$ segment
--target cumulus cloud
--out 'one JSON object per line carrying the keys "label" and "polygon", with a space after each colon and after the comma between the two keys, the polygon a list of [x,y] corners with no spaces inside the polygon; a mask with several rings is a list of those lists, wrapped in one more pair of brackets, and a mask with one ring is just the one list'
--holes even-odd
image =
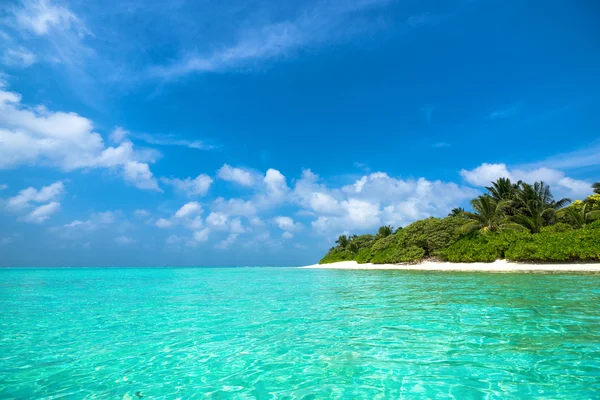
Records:
{"label": "cumulus cloud", "polygon": [[257,213],[257,207],[252,201],[235,198],[230,199],[226,201],[223,197],[219,197],[212,203],[212,210],[224,213],[230,215],[236,215],[250,217]]}
{"label": "cumulus cloud", "polygon": [[256,180],[254,172],[240,168],[236,168],[231,166],[225,163],[217,172],[217,177],[220,179],[231,182],[234,182],[240,185],[249,187],[254,185]]}
{"label": "cumulus cloud", "polygon": [[295,201],[304,208],[304,214],[315,216],[311,225],[316,232],[325,235],[349,230],[362,232],[374,229],[384,224],[405,225],[418,219],[430,216],[444,216],[452,208],[475,196],[479,192],[472,188],[461,186],[451,182],[431,181],[422,178],[415,180],[396,179],[383,172],[376,172],[362,177],[351,184],[337,188],[329,188],[319,182],[320,178],[307,169],[297,182],[293,192]]}
{"label": "cumulus cloud", "polygon": [[460,175],[469,183],[475,186],[489,186],[491,182],[501,177],[509,178],[515,182],[521,180],[528,183],[532,183],[538,181],[543,181],[548,184],[556,195],[562,197],[564,196],[578,198],[582,198],[587,196],[592,193],[591,182],[571,178],[566,176],[565,173],[559,170],[545,167],[541,167],[529,169],[510,169],[503,163],[493,164],[483,163],[483,164],[471,170],[461,170]]}
{"label": "cumulus cloud", "polygon": [[130,134],[128,131],[121,127],[116,127],[113,131],[110,136],[111,141],[112,141],[116,143],[120,143],[124,141]]}
{"label": "cumulus cloud", "polygon": [[120,212],[107,211],[103,212],[98,212],[90,214],[89,218],[83,221],[76,219],[65,225],[51,228],[52,231],[57,232],[59,236],[65,239],[77,240],[84,236],[88,235],[99,229],[107,227],[117,222],[118,216]]}
{"label": "cumulus cloud", "polygon": [[156,226],[160,228],[168,228],[172,226],[173,224],[174,223],[170,220],[165,218],[159,218],[155,223]]}
{"label": "cumulus cloud", "polygon": [[29,187],[20,191],[17,195],[8,199],[7,203],[7,207],[13,210],[17,210],[29,207],[33,203],[40,203],[52,200],[61,195],[64,191],[64,185],[62,181],[58,181],[43,187],[38,190],[32,187]]}
{"label": "cumulus cloud", "polygon": [[273,222],[281,229],[285,231],[295,231],[300,229],[302,225],[299,223],[295,222],[292,218],[285,216],[278,216],[274,218],[273,217]]}
{"label": "cumulus cloud", "polygon": [[204,229],[194,232],[194,234],[193,236],[196,241],[200,242],[204,242],[208,240],[210,232],[210,229],[208,228],[204,228]]}
{"label": "cumulus cloud", "polygon": [[171,178],[161,178],[161,182],[173,186],[176,190],[185,194],[188,196],[202,196],[206,195],[210,187],[213,182],[212,178],[205,174],[201,174],[194,178],[189,177],[185,179]]}
{"label": "cumulus cloud", "polygon": [[147,152],[135,152],[131,142],[125,140],[116,147],[105,147],[102,137],[94,129],[92,121],[73,112],[51,111],[43,106],[29,107],[21,104],[21,94],[0,90],[0,142],[4,145],[0,146],[0,169],[10,169],[25,165],[39,165],[59,168],[64,171],[92,168],[120,168],[126,181],[141,189],[160,190],[147,162],[153,161],[155,154]]}
{"label": "cumulus cloud", "polygon": [[148,217],[152,214],[147,210],[143,209],[137,209],[133,212],[135,216],[141,218]]}
{"label": "cumulus cloud", "polygon": [[185,204],[174,214],[174,218],[180,219],[193,216],[194,215],[200,214],[203,212],[202,207],[199,203],[194,201],[195,202],[190,202]]}
{"label": "cumulus cloud", "polygon": [[59,211],[60,207],[60,203],[56,202],[53,202],[37,207],[32,211],[28,214],[22,218],[23,221],[33,223],[39,224],[47,220],[52,215]]}
{"label": "cumulus cloud", "polygon": [[223,250],[229,248],[236,240],[238,236],[238,234],[232,233],[225,239],[221,241],[215,245],[215,248]]}

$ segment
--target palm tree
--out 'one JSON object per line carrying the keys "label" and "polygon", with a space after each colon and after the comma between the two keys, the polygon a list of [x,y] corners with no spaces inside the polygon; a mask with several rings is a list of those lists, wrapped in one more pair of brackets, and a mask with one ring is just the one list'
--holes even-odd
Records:
{"label": "palm tree", "polygon": [[557,215],[558,214],[564,215],[571,223],[577,230],[584,227],[588,224],[600,218],[600,210],[590,210],[588,206],[591,204],[584,202],[580,210],[578,210],[572,206],[564,208],[558,211]]}
{"label": "palm tree", "polygon": [[393,227],[389,225],[387,226],[381,226],[378,231],[377,237],[380,238],[384,238],[389,236],[393,234]]}
{"label": "palm tree", "polygon": [[[520,179],[516,184],[511,182],[510,178],[498,178],[495,182],[491,182],[492,186],[486,188],[492,198],[497,201],[509,200],[514,201],[518,193],[521,190],[522,182]],[[512,202],[505,210],[505,214],[509,216],[513,216],[515,214],[516,210]]]}
{"label": "palm tree", "polygon": [[541,228],[554,222],[556,218],[556,212],[572,201],[567,198],[555,201],[548,185],[543,182],[535,182],[533,185],[522,183],[522,189],[518,191],[516,195],[515,203],[517,210],[512,219],[517,223],[527,228],[533,233],[539,233]]}
{"label": "palm tree", "polygon": [[514,200],[516,193],[520,190],[522,183],[520,180],[516,183],[513,184],[509,178],[498,178],[495,182],[491,182],[492,186],[486,188],[489,192],[490,196],[497,201],[506,200]]}
{"label": "palm tree", "polygon": [[339,236],[335,243],[336,243],[343,249],[345,249],[348,244],[348,238],[346,235],[342,235],[340,236]]}
{"label": "palm tree", "polygon": [[599,194],[600,194],[600,182],[595,182],[597,183],[593,183],[592,186],[594,193]]}
{"label": "palm tree", "polygon": [[507,218],[505,214],[505,209],[510,206],[510,200],[497,201],[489,195],[486,194],[478,197],[470,202],[475,212],[463,212],[464,217],[470,221],[458,228],[460,233],[467,233],[478,230],[484,233],[507,229],[517,229],[521,228]]}
{"label": "palm tree", "polygon": [[458,217],[463,216],[464,212],[465,212],[464,208],[460,207],[456,207],[455,209],[454,207],[448,215],[450,217]]}

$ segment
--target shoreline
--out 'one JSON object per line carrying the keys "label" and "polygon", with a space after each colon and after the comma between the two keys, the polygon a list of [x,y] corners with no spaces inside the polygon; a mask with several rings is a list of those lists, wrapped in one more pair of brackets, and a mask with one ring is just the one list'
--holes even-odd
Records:
{"label": "shoreline", "polygon": [[359,264],[355,261],[346,261],[327,264],[317,264],[306,266],[298,267],[304,269],[331,269],[354,270],[388,270],[421,271],[454,272],[489,272],[496,273],[519,272],[527,273],[540,272],[575,272],[600,273],[600,263],[543,264],[525,263],[514,263],[503,260],[496,260],[495,262],[489,263],[463,263],[441,262],[427,261],[417,264]]}

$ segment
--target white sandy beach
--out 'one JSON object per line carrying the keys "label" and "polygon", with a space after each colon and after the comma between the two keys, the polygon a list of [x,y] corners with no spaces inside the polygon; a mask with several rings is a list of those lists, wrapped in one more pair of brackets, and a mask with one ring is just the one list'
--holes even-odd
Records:
{"label": "white sandy beach", "polygon": [[478,272],[493,272],[497,273],[508,272],[600,272],[600,263],[543,264],[512,263],[505,260],[498,260],[492,263],[461,263],[441,262],[425,261],[419,264],[373,264],[369,263],[363,264],[359,264],[355,261],[349,261],[326,264],[317,264],[299,268],[318,269],[338,269],[361,270],[412,270],[425,271]]}

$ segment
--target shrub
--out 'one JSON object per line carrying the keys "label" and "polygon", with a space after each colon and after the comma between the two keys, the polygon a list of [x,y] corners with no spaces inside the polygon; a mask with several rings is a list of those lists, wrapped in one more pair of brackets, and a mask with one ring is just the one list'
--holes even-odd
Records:
{"label": "shrub", "polygon": [[513,261],[596,261],[600,260],[600,236],[597,230],[599,226],[595,223],[583,229],[560,232],[543,232],[531,236],[530,240],[514,242],[506,252],[506,259]]}
{"label": "shrub", "polygon": [[358,252],[354,258],[354,260],[361,264],[370,262],[372,256],[372,252],[371,248],[363,248]]}
{"label": "shrub", "polygon": [[500,251],[495,246],[491,245],[481,238],[465,238],[450,246],[449,248],[445,250],[444,255],[447,260],[453,262],[492,262],[501,257]]}
{"label": "shrub", "polygon": [[319,264],[333,263],[336,262],[353,260],[355,255],[351,252],[347,250],[337,247],[333,247],[319,262]]}
{"label": "shrub", "polygon": [[372,257],[370,261],[375,264],[395,263],[412,262],[420,261],[425,255],[425,251],[421,248],[415,246],[405,247],[401,247],[396,244],[382,251],[376,252]]}
{"label": "shrub", "polygon": [[477,232],[462,238],[444,250],[440,251],[441,256],[451,262],[492,262],[498,259],[504,258],[506,252],[511,245],[517,242],[525,241],[532,236],[528,231],[502,231],[498,232],[491,232],[483,233]]}
{"label": "shrub", "polygon": [[439,255],[439,251],[446,248],[458,240],[460,236],[458,232],[458,228],[467,222],[464,218],[456,217],[447,217],[442,219],[436,218],[430,218],[414,222],[399,232],[405,239],[404,243],[408,248],[413,246],[421,248],[425,251],[425,255]]}
{"label": "shrub", "polygon": [[543,233],[568,232],[573,230],[573,228],[570,224],[562,222],[558,222],[558,223],[544,227],[541,228],[540,232]]}

